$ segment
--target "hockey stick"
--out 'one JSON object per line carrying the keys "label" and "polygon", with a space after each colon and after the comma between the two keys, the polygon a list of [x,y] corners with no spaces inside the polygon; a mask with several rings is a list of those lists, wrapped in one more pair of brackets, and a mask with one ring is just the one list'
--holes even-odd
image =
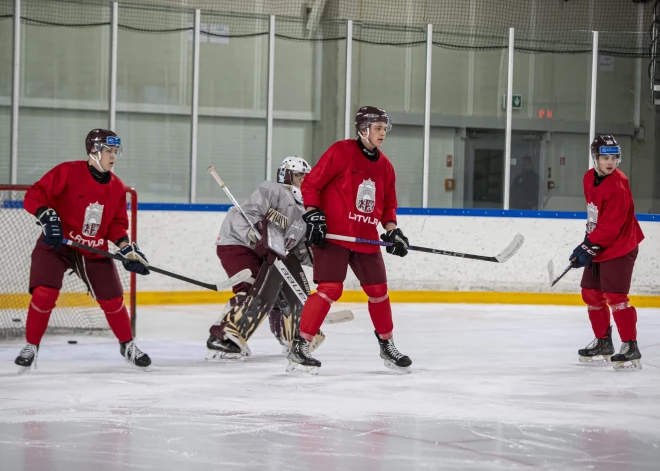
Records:
{"label": "hockey stick", "polygon": [[547,265],[549,276],[550,283],[550,287],[552,287],[560,280],[569,272],[572,267],[573,269],[572,261],[557,278],[554,278],[554,265],[552,261],[553,260],[550,260]]}
{"label": "hockey stick", "polygon": [[[524,238],[521,234],[517,234],[509,245],[499,254],[495,256],[486,256],[427,248],[423,247],[411,246],[407,247],[410,250],[463,258],[499,263],[503,263],[510,259],[520,248],[524,242]],[[368,244],[388,247],[395,245],[389,242],[345,236],[333,234],[327,234],[326,239]]]}
{"label": "hockey stick", "polygon": [[[290,287],[300,301],[304,305],[307,299],[307,294],[300,286],[282,261],[278,257],[273,264],[280,273],[285,281]],[[260,241],[261,236],[249,219],[239,204],[224,183],[212,165],[206,169],[213,177],[229,198],[232,203],[250,226]],[[354,319],[353,311],[348,310],[344,311],[338,311],[329,313],[326,319],[327,324],[346,322]]]}
{"label": "hockey stick", "polygon": [[[158,268],[148,264],[148,270],[167,276],[195,285],[218,292],[247,280],[251,278],[251,273],[249,269],[245,269],[241,271],[227,280],[216,284],[211,284],[199,281]],[[126,260],[123,256],[104,251],[81,244],[67,239],[63,239],[63,244],[75,247],[110,258],[112,258],[121,262]]]}

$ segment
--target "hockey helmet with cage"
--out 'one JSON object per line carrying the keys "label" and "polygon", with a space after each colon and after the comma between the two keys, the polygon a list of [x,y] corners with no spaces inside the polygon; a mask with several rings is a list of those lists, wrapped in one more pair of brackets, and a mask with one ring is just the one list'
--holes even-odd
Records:
{"label": "hockey helmet with cage", "polygon": [[598,157],[601,155],[611,155],[615,156],[616,162],[616,166],[618,166],[621,160],[621,147],[612,135],[598,135],[593,140],[590,147],[591,155],[595,169],[598,168]]}
{"label": "hockey helmet with cage", "polygon": [[278,170],[277,177],[277,183],[292,185],[294,182],[294,178],[296,174],[300,174],[307,175],[311,170],[311,166],[302,158],[298,156],[288,156],[283,161]]}
{"label": "hockey helmet with cage", "polygon": [[104,146],[111,147],[109,146],[117,147],[117,156],[121,155],[121,140],[115,132],[103,129],[94,129],[89,132],[85,140],[86,151],[88,155],[100,152]]}
{"label": "hockey helmet with cage", "polygon": [[371,124],[374,123],[381,122],[386,124],[386,132],[391,132],[392,126],[390,118],[386,111],[380,108],[373,106],[362,106],[357,110],[355,117],[355,130],[358,136],[363,132],[368,130]]}

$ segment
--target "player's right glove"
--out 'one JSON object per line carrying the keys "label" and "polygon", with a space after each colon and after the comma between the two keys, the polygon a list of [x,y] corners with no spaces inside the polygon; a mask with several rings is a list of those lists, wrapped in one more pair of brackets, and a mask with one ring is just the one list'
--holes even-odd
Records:
{"label": "player's right glove", "polygon": [[54,209],[50,208],[45,208],[37,217],[38,221],[36,222],[42,227],[43,235],[42,241],[46,244],[56,248],[62,244],[63,232],[60,217]]}
{"label": "player's right glove", "polygon": [[321,248],[324,246],[327,231],[324,211],[320,209],[313,209],[302,215],[302,219],[306,224],[306,237],[309,242],[316,245]]}
{"label": "player's right glove", "polygon": [[600,253],[602,249],[600,245],[591,243],[586,235],[583,243],[576,247],[569,258],[573,267],[576,268],[585,267],[591,264],[594,257]]}

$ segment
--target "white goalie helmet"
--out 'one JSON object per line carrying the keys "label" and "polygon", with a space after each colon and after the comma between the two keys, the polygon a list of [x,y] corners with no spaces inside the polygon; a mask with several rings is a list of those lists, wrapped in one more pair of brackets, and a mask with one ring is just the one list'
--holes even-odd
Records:
{"label": "white goalie helmet", "polygon": [[278,170],[277,177],[277,182],[279,183],[291,185],[294,183],[293,177],[297,174],[307,175],[311,170],[311,166],[302,158],[298,156],[288,156],[283,161]]}

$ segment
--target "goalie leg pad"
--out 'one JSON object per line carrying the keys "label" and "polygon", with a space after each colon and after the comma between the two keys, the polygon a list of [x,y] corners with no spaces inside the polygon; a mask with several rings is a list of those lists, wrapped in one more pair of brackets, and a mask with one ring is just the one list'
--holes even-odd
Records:
{"label": "goalie leg pad", "polygon": [[29,305],[26,326],[26,339],[28,343],[35,345],[39,345],[42,338],[47,328],[52,309],[55,307],[56,301],[59,295],[59,289],[52,288],[44,286],[37,286],[32,291],[32,297]]}
{"label": "goalie leg pad", "polygon": [[386,282],[381,284],[367,285],[362,286],[365,293],[369,296],[368,305],[368,310],[376,331],[382,340],[388,340],[392,338],[393,324],[391,306]]}
{"label": "goalie leg pad", "polygon": [[637,315],[635,307],[631,306],[627,294],[615,293],[604,293],[605,297],[610,307],[622,342],[627,342],[631,340],[636,340],[636,329]]}
{"label": "goalie leg pad", "polygon": [[264,320],[273,307],[275,303],[283,282],[276,268],[264,263],[255,282],[245,297],[228,312],[219,326],[214,325],[211,329],[211,334],[215,335],[220,338],[216,333],[223,335],[225,339],[230,340],[236,344],[246,356],[250,357],[251,353],[247,343],[253,333]]}
{"label": "goalie leg pad", "polygon": [[284,317],[282,312],[278,307],[272,309],[268,315],[270,327],[272,333],[282,346],[288,350],[289,346],[289,343],[284,336],[285,327],[284,324]]}
{"label": "goalie leg pad", "polygon": [[229,319],[229,315],[232,309],[233,308],[242,302],[246,295],[246,292],[240,292],[228,300],[223,309],[217,321],[212,325],[210,329],[210,333],[214,336],[221,339],[226,339],[224,332],[224,326]]}
{"label": "goalie leg pad", "polygon": [[300,329],[301,335],[311,343],[314,337],[318,332],[333,302],[337,301],[341,296],[343,289],[343,283],[337,282],[319,282],[317,289],[317,293],[309,297],[303,308],[300,323]]}
{"label": "goalie leg pad", "polygon": [[587,309],[595,338],[603,338],[607,336],[610,325],[610,311],[605,297],[602,291],[595,289],[582,288],[581,292],[583,301],[587,304]]}

